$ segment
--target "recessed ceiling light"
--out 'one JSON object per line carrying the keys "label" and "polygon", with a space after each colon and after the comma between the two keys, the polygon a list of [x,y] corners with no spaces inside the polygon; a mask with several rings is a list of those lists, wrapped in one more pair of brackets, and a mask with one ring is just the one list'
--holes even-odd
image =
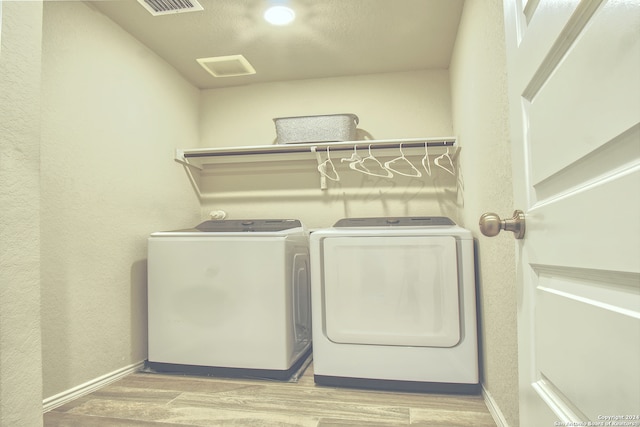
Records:
{"label": "recessed ceiling light", "polygon": [[295,18],[295,12],[291,8],[284,6],[273,6],[266,10],[264,14],[264,19],[273,25],[281,26],[290,24]]}

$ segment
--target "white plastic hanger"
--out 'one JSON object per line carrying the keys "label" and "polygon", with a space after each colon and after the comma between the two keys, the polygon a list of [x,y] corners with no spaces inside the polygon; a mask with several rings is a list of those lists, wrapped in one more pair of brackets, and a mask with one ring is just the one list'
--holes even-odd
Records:
{"label": "white plastic hanger", "polygon": [[425,156],[422,158],[421,162],[423,167],[428,175],[431,176],[432,173],[431,168],[430,160],[429,159],[428,144],[429,143],[425,142]]}
{"label": "white plastic hanger", "polygon": [[356,162],[360,162],[360,164],[363,160],[363,159],[357,152],[357,145],[354,145],[354,150],[350,158],[343,158],[342,157],[341,162],[349,162],[351,163]]}
{"label": "white plastic hanger", "polygon": [[327,145],[327,159],[323,162],[319,164],[317,168],[320,173],[327,178],[334,181],[340,181],[340,178],[331,159],[330,154],[330,150]]}
{"label": "white plastic hanger", "polygon": [[[404,153],[402,149],[402,143],[399,147],[401,156],[393,159],[384,163],[384,167],[388,170],[403,176],[414,177],[421,177],[422,175],[420,171],[406,158]],[[402,162],[406,165],[409,165],[410,168],[408,173],[400,171],[396,168],[392,167],[395,163]]]}
{"label": "white plastic hanger", "polygon": [[[369,145],[369,154],[370,155],[358,162],[353,162],[349,164],[350,168],[357,171],[368,175],[389,178],[393,178],[393,173],[389,170],[376,159],[373,155],[371,151],[371,145]],[[366,161],[374,162],[375,168],[376,170],[380,170],[380,172],[374,171],[364,165],[365,160]]]}
{"label": "white plastic hanger", "polygon": [[[443,154],[435,159],[434,162],[437,166],[443,169],[449,173],[455,176],[455,168],[453,164],[453,162],[449,154],[449,148],[447,145],[447,151]],[[442,161],[445,164],[441,164]]]}

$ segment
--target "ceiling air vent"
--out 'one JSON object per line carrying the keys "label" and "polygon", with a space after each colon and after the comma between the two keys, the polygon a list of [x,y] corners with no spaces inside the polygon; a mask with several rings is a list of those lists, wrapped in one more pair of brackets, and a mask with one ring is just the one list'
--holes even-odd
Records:
{"label": "ceiling air vent", "polygon": [[199,11],[203,10],[203,7],[195,0],[136,0],[154,16],[188,12]]}
{"label": "ceiling air vent", "polygon": [[255,74],[256,71],[243,55],[233,55],[229,56],[225,56],[206,58],[198,58],[197,61],[205,70],[215,77],[226,77],[241,76]]}

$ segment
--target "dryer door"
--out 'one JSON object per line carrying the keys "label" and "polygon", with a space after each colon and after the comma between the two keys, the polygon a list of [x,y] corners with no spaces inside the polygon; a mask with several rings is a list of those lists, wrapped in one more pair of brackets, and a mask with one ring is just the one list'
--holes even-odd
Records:
{"label": "dryer door", "polygon": [[327,337],[337,343],[436,347],[452,347],[460,341],[460,324],[456,238],[451,236],[420,236],[368,237],[353,236],[327,238],[323,240],[324,254],[323,260],[325,316],[324,330]]}

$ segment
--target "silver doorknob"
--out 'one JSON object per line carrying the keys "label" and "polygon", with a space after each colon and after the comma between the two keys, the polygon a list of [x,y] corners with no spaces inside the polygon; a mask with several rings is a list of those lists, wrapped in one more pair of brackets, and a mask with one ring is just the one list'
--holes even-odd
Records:
{"label": "silver doorknob", "polygon": [[496,213],[485,213],[481,216],[479,224],[481,233],[486,236],[491,237],[498,235],[501,230],[510,231],[514,233],[516,239],[520,239],[524,238],[525,232],[525,216],[524,212],[520,210],[515,210],[512,218],[506,219],[501,219]]}

